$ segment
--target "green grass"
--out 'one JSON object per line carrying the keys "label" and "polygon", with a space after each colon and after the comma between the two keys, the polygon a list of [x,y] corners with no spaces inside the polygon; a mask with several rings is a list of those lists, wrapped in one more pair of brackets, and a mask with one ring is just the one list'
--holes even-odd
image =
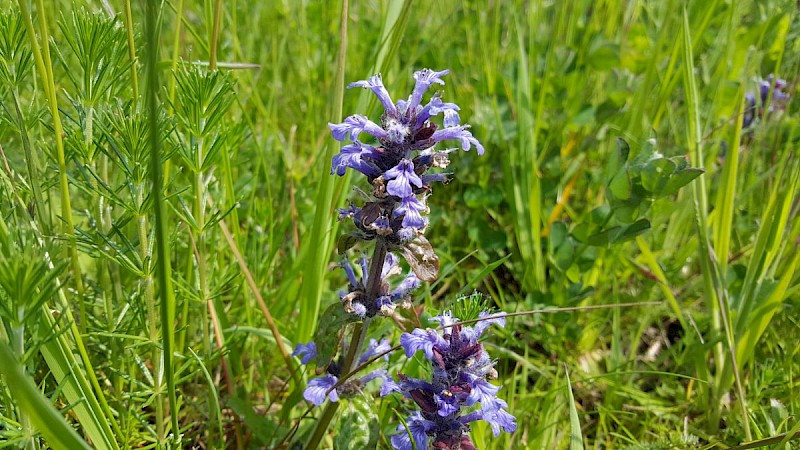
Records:
{"label": "green grass", "polygon": [[[309,341],[320,317],[347,281],[337,270],[336,240],[350,225],[337,223],[335,210],[356,196],[357,178],[330,176],[330,158],[340,149],[326,125],[354,112],[376,118],[380,106],[368,91],[343,89],[346,83],[380,72],[395,100],[411,89],[413,70],[450,68],[444,98],[457,104],[487,154],[453,153],[453,181],[433,191],[428,236],[441,261],[440,279],[417,290],[415,302],[431,313],[448,308],[456,297],[478,289],[504,312],[656,301],[660,306],[581,310],[514,317],[485,344],[497,363],[501,393],[520,426],[516,433],[495,438],[487,426],[475,425],[471,436],[479,448],[730,448],[747,440],[766,448],[796,448],[800,406],[798,379],[800,192],[800,121],[796,90],[800,77],[800,22],[796,3],[788,0],[709,2],[645,1],[350,2],[343,22],[342,4],[323,2],[168,1],[146,12],[143,2],[3,1],[0,21],[0,447],[70,449],[86,443],[94,448],[272,448],[280,442],[307,442],[315,427],[300,393],[311,374],[288,355],[296,343]],[[398,399],[369,397],[340,404],[321,446],[387,445],[407,405]],[[788,80],[789,101],[743,130],[744,96],[771,73]],[[388,320],[371,325],[369,335],[397,340],[401,331]],[[397,354],[389,365],[412,374],[421,368]],[[687,181],[674,190],[659,169]]]}

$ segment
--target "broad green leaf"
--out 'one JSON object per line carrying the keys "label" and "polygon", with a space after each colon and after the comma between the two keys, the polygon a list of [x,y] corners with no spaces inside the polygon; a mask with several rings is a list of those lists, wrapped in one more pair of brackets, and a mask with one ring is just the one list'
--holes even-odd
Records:
{"label": "broad green leaf", "polygon": [[645,219],[639,219],[639,220],[629,225],[622,230],[613,242],[617,243],[627,241],[633,239],[637,236],[645,232],[651,228],[650,220]]}
{"label": "broad green leaf", "polygon": [[704,169],[694,168],[687,168],[673,174],[664,188],[661,194],[665,196],[677,193],[679,189],[685,186],[704,173]]}
{"label": "broad green leaf", "polygon": [[614,177],[608,185],[609,189],[616,199],[621,200],[626,200],[630,198],[632,191],[631,181],[629,177],[628,172],[624,170],[620,170]]}
{"label": "broad green leaf", "polygon": [[668,182],[676,167],[674,163],[668,159],[662,158],[658,158],[650,161],[643,167],[640,173],[642,185],[650,194],[658,195],[663,188]]}
{"label": "broad green leaf", "polygon": [[568,233],[567,227],[565,223],[561,221],[557,221],[552,224],[550,232],[550,243],[552,248],[555,249],[562,245],[562,244],[567,237]]}
{"label": "broad green leaf", "polygon": [[623,228],[619,226],[614,226],[588,237],[587,242],[588,244],[596,246],[604,246],[608,245],[616,240]]}
{"label": "broad green leaf", "polygon": [[337,302],[330,305],[323,313],[320,317],[314,340],[318,351],[316,373],[320,374],[324,372],[337,354],[343,335],[346,326],[356,320],[353,316],[345,311],[341,303]]}
{"label": "broad green leaf", "polygon": [[569,237],[557,248],[553,257],[557,267],[562,270],[567,270],[571,266],[575,256],[575,246],[573,240]]}
{"label": "broad green leaf", "polygon": [[380,434],[380,421],[375,411],[374,404],[370,401],[363,397],[354,397],[349,400],[346,407],[337,423],[337,427],[334,434],[334,449],[339,450],[376,448]]}

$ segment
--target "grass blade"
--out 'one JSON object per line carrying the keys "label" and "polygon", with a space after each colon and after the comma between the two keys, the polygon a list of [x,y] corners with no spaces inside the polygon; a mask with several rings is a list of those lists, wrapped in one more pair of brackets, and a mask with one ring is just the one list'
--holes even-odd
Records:
{"label": "grass blade", "polygon": [[49,446],[55,450],[72,450],[91,449],[88,445],[66,421],[50,402],[42,394],[37,388],[31,378],[24,373],[23,369],[6,342],[0,340],[0,372],[4,377],[7,386],[14,386],[14,399],[17,403],[29,416],[38,431],[43,435]]}

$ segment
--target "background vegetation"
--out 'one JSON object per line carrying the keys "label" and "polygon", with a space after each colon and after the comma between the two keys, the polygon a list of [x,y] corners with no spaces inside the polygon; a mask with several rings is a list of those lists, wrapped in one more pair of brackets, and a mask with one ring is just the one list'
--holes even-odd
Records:
{"label": "background vegetation", "polygon": [[[339,150],[326,125],[353,111],[375,116],[379,105],[362,90],[341,92],[338,76],[349,82],[380,72],[395,98],[410,90],[413,70],[450,68],[445,99],[458,103],[487,154],[453,157],[454,182],[438,188],[432,199],[429,238],[443,263],[439,281],[417,293],[418,313],[445,310],[458,296],[481,290],[503,312],[650,301],[659,305],[540,314],[515,318],[485,345],[498,360],[499,384],[519,427],[515,434],[494,439],[484,426],[472,431],[478,448],[722,448],[800,431],[798,274],[800,118],[796,99],[774,106],[743,131],[744,96],[771,73],[787,80],[793,98],[800,69],[800,22],[795,1],[516,1],[352,2],[343,28],[338,2],[168,1],[158,4],[158,50],[147,34],[144,2],[2,1],[0,30],[0,448],[106,448],[270,448],[305,442],[313,425],[300,394],[306,374],[286,355],[296,343],[309,341],[320,314],[346,280],[333,268],[338,227],[334,211],[353,193],[349,179],[330,176],[330,157]],[[386,445],[404,406],[396,399],[356,399],[346,404],[326,446]],[[148,82],[147,57],[158,57],[157,82]],[[798,448],[782,437],[756,445]],[[400,329],[386,325],[375,333],[397,338]],[[706,172],[682,190],[676,188],[697,175],[690,166]],[[570,427],[570,408],[580,423],[580,433]],[[153,148],[147,136],[155,126],[159,139]],[[144,102],[148,93],[157,94],[157,105]],[[344,60],[336,58],[345,37]]]}

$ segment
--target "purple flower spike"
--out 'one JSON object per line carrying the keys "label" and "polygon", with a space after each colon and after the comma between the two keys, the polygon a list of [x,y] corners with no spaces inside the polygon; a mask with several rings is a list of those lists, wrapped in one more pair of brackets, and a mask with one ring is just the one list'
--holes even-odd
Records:
{"label": "purple flower spike", "polygon": [[309,362],[317,357],[317,348],[315,342],[310,342],[307,344],[297,344],[293,353],[292,352],[292,356],[301,356],[301,364],[308,364]]}
{"label": "purple flower spike", "polygon": [[[459,140],[464,151],[476,147],[478,154],[484,154],[484,147],[468,130],[469,124],[462,124],[458,104],[442,101],[441,93],[435,92],[425,104],[423,98],[433,84],[444,84],[443,78],[450,70],[439,71],[424,69],[414,73],[415,85],[408,99],[393,101],[379,74],[348,84],[349,88],[359,87],[372,90],[383,106],[384,111],[379,120],[374,122],[363,115],[350,115],[340,124],[329,123],[332,136],[340,142],[353,141],[344,146],[332,161],[332,172],[342,176],[350,169],[360,172],[368,178],[373,188],[372,192],[363,192],[370,200],[358,210],[343,212],[339,218],[350,217],[360,232],[353,235],[362,240],[382,239],[396,249],[423,234],[428,223],[425,196],[431,193],[431,183],[448,181],[448,173],[427,173],[432,169],[445,169],[450,162],[448,158],[449,150],[434,150],[435,143],[446,140]],[[363,132],[377,140],[370,145],[358,141]],[[378,310],[367,304],[367,314],[370,318]]]}
{"label": "purple flower spike", "polygon": [[414,165],[412,161],[404,159],[397,165],[384,173],[384,178],[389,181],[386,189],[388,193],[397,197],[403,198],[411,196],[413,192],[411,185],[418,187],[422,187],[422,181],[418,175],[414,172]]}
{"label": "purple flower spike", "polygon": [[388,92],[383,84],[381,74],[376,74],[367,80],[363,80],[351,83],[347,86],[348,88],[359,87],[370,89],[377,97],[387,112],[396,116],[397,110]]}
{"label": "purple flower spike", "polygon": [[[507,403],[496,396],[501,387],[489,383],[488,379],[494,371],[492,362],[477,339],[483,331],[457,324],[458,320],[448,311],[434,318],[445,328],[440,331],[416,329],[401,336],[401,344],[409,357],[419,350],[423,350],[431,366],[431,382],[411,378],[398,373],[398,381],[387,380],[382,391],[382,395],[398,391],[407,398],[412,399],[419,409],[409,419],[409,430],[411,423],[422,419],[427,421],[423,427],[427,438],[432,439],[433,447],[464,450],[475,448],[468,436],[471,421],[484,420],[490,424],[496,436],[502,431],[511,433],[516,430],[515,418],[507,412]],[[412,439],[405,430],[398,427],[399,433],[391,439],[395,448],[408,448]],[[490,323],[502,324],[505,315],[482,312],[479,317],[487,319],[483,329]]]}

